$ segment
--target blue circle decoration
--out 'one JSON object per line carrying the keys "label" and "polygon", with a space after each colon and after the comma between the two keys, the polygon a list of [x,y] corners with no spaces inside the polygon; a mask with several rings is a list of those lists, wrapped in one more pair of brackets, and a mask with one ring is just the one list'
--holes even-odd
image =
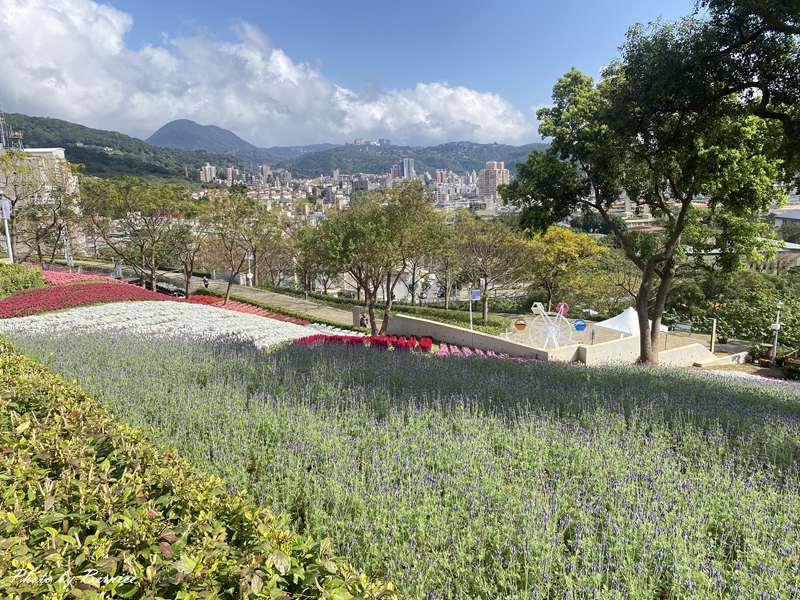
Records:
{"label": "blue circle decoration", "polygon": [[582,319],[576,319],[574,322],[574,326],[577,331],[584,331],[587,327],[587,326],[586,322]]}

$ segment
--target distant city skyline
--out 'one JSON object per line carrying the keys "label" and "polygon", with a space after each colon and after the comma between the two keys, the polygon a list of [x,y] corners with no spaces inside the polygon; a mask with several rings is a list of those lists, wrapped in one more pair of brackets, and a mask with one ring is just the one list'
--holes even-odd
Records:
{"label": "distant city skyline", "polygon": [[428,3],[408,0],[401,11],[394,5],[354,0],[343,6],[300,0],[290,3],[235,0],[221,7],[204,0],[159,2],[152,0],[2,0],[0,66],[5,74],[0,83],[0,110],[50,116],[145,137],[171,119],[186,118],[223,127],[260,146],[290,145],[386,138],[397,144],[424,145],[453,141],[493,142],[519,144],[538,141],[534,109],[547,103],[555,79],[573,66],[594,76],[613,59],[629,25],[661,18],[672,19],[692,13],[693,0],[565,0],[556,4],[515,0],[487,4],[469,0]]}

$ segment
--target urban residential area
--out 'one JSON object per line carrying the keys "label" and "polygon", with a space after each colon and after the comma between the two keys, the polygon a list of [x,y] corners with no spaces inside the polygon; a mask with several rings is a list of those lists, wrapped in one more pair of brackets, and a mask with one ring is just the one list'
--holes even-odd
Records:
{"label": "urban residential area", "polygon": [[541,599],[800,599],[800,4],[795,0],[568,0],[553,5],[516,0],[425,3],[283,3],[128,0],[0,0],[0,399],[0,594],[3,598],[524,600]]}

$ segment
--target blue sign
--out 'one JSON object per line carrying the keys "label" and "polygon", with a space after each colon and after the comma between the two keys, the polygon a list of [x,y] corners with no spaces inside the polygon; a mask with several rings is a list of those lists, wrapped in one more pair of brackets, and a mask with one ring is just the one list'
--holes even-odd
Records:
{"label": "blue sign", "polygon": [[471,294],[470,299],[474,301],[480,300],[481,295],[480,294],[480,290],[471,290]]}
{"label": "blue sign", "polygon": [[587,326],[586,322],[582,319],[576,319],[574,322],[574,326],[577,331],[584,331],[587,327]]}

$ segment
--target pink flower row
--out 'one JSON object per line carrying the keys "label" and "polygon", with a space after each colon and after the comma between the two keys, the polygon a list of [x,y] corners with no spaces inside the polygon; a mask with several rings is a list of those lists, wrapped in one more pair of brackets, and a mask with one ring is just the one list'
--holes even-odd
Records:
{"label": "pink flower row", "polygon": [[336,344],[361,345],[392,350],[404,350],[424,352],[430,352],[432,348],[432,340],[426,337],[419,339],[413,336],[407,338],[403,336],[359,336],[316,334],[295,340],[296,344],[308,346],[320,344]]}
{"label": "pink flower row", "polygon": [[503,353],[497,353],[491,350],[485,351],[478,348],[472,349],[465,346],[460,347],[453,344],[449,345],[445,343],[440,343],[439,347],[434,356],[438,358],[452,357],[463,358],[473,357],[490,358],[495,358],[515,361],[520,363],[535,362],[534,360],[521,358],[517,357],[513,357]]}

